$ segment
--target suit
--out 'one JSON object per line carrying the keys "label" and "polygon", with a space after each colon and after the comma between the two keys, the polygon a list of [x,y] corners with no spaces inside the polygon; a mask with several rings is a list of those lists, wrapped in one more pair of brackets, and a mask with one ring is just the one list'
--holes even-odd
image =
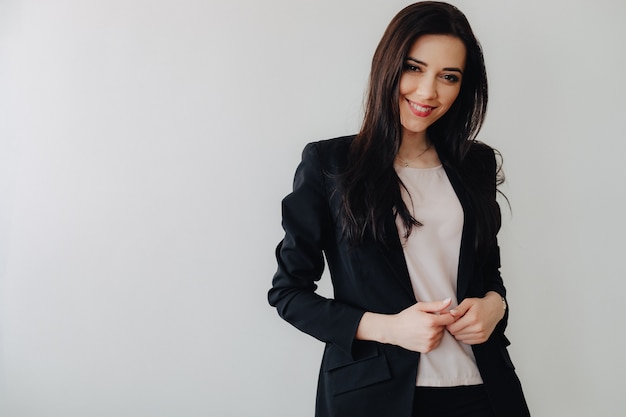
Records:
{"label": "suit", "polygon": [[[416,303],[393,213],[389,213],[385,223],[390,245],[385,246],[371,239],[356,247],[351,247],[343,240],[338,216],[341,210],[341,199],[337,189],[337,175],[346,167],[348,150],[353,136],[307,144],[295,175],[293,190],[282,202],[284,238],[276,250],[278,265],[268,296],[270,304],[276,307],[280,316],[299,329],[326,343],[319,376],[315,417],[411,417],[419,354],[397,346],[354,339],[362,315],[367,311],[386,314],[395,314]],[[472,348],[493,409],[498,417],[529,416],[522,390],[506,348],[509,343],[504,334],[509,311],[487,341]],[[441,158],[445,170],[464,210],[464,220],[457,281],[457,298],[480,297],[489,291],[496,291],[504,297],[506,293],[499,271],[499,252],[496,245],[484,259],[475,259],[473,208],[466,189],[455,171]],[[474,145],[467,160],[479,160],[495,199],[495,158],[492,150],[485,145]],[[327,299],[315,293],[316,285],[324,269],[324,255],[330,272],[334,291],[334,299]]]}

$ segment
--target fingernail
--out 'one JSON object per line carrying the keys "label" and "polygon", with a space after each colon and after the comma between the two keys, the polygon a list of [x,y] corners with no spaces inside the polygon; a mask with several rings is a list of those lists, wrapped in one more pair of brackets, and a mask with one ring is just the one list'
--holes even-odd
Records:
{"label": "fingernail", "polygon": [[449,311],[452,315],[456,314],[457,312],[457,310],[455,309],[453,309]]}
{"label": "fingernail", "polygon": [[449,298],[444,299],[443,302],[445,304],[449,303],[451,300],[450,296]]}

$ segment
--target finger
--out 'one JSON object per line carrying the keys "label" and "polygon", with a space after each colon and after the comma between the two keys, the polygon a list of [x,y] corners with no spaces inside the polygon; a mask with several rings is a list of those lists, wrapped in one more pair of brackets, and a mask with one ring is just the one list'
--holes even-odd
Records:
{"label": "finger", "polygon": [[442,338],[441,336],[438,340],[434,341],[430,347],[429,346],[429,351],[431,351],[435,349],[440,345]]}
{"label": "finger", "polygon": [[478,332],[480,333],[465,333],[458,335],[454,335],[455,339],[463,343],[471,345],[474,344],[478,344],[482,343],[487,340],[488,336],[483,333]]}
{"label": "finger", "polygon": [[440,344],[443,337],[443,331],[439,331],[441,332],[438,332],[430,338],[424,341],[422,348],[422,350],[417,350],[423,353],[426,353],[431,351],[437,348]]}
{"label": "finger", "polygon": [[446,326],[447,330],[452,334],[456,336],[467,330],[467,328],[473,324],[470,318],[466,316],[462,316],[454,322]]}
{"label": "finger", "polygon": [[448,310],[444,312],[441,312],[438,316],[442,317],[447,324],[445,325],[447,326],[455,322],[461,318],[461,317],[451,315]]}
{"label": "finger", "polygon": [[445,328],[453,335],[458,338],[461,337],[466,337],[466,336],[474,333],[474,330],[472,326],[465,326],[454,329],[454,325],[451,325]]}
{"label": "finger", "polygon": [[416,307],[419,311],[431,313],[435,313],[440,312],[448,308],[451,302],[451,298],[446,298],[445,300],[429,302],[417,302]]}
{"label": "finger", "polygon": [[458,318],[459,317],[463,316],[470,308],[473,304],[473,302],[469,299],[464,299],[458,306],[454,308],[449,311],[452,315]]}
{"label": "finger", "polygon": [[432,320],[433,325],[438,326],[446,327],[452,325],[457,319],[457,318],[449,314],[445,313],[446,314],[437,315],[433,317],[433,322]]}

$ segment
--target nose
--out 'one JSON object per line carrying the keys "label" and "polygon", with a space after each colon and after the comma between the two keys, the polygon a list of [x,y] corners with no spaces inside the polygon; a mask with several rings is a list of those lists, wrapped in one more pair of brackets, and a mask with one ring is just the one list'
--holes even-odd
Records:
{"label": "nose", "polygon": [[426,99],[433,99],[437,97],[436,80],[430,77],[423,77],[420,81],[417,87],[417,94],[419,98]]}

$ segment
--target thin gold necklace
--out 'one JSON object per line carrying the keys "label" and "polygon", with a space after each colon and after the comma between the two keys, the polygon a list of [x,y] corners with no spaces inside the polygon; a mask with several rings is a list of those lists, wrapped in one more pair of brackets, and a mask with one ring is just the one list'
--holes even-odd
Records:
{"label": "thin gold necklace", "polygon": [[[422,152],[412,159],[413,160],[414,160],[418,159],[428,151],[432,146],[432,141]],[[396,158],[402,163],[403,167],[407,167],[409,166],[409,162],[399,157],[401,156],[397,155],[396,154]]]}

